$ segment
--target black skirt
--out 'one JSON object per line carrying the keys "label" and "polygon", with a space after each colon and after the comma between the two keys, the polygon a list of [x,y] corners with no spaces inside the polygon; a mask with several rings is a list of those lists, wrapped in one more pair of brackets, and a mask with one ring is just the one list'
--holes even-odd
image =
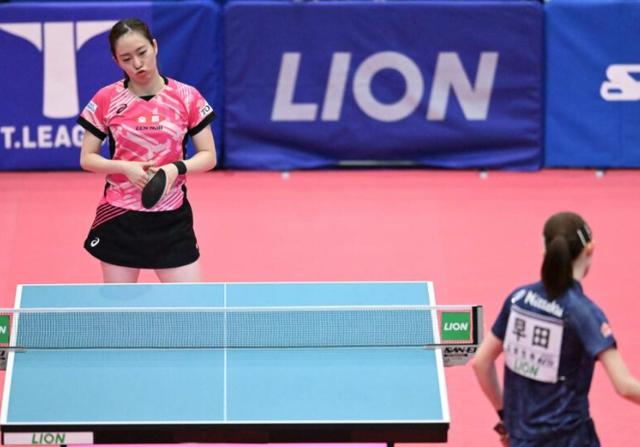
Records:
{"label": "black skirt", "polygon": [[95,219],[84,244],[85,249],[96,258],[107,263],[126,267],[150,269],[173,268],[191,264],[199,258],[199,251],[193,227],[193,214],[189,203],[185,196],[183,204],[179,209],[169,211],[153,212],[136,211],[115,207],[107,203],[102,204],[98,207]]}

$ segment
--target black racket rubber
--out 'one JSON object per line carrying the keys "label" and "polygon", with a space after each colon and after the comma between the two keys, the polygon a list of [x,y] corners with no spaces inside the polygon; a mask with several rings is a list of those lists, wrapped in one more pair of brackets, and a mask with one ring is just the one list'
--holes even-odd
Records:
{"label": "black racket rubber", "polygon": [[155,206],[161,198],[164,192],[166,184],[166,175],[164,170],[160,169],[156,173],[146,184],[142,192],[142,204],[144,208],[149,209]]}

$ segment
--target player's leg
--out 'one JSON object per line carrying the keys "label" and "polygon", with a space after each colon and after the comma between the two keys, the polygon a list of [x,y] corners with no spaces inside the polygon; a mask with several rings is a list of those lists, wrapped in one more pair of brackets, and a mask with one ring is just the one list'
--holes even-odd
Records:
{"label": "player's leg", "polygon": [[133,283],[137,282],[140,271],[140,269],[115,265],[104,262],[101,262],[101,265],[103,273],[103,279],[105,283]]}
{"label": "player's leg", "polygon": [[160,281],[164,283],[185,282],[201,282],[201,277],[199,261],[195,261],[195,262],[182,266],[174,268],[159,269],[155,269],[156,274]]}

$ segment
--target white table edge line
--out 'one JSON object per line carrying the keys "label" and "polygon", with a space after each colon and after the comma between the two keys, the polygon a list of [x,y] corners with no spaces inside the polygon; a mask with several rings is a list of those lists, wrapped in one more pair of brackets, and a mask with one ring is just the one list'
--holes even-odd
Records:
{"label": "white table edge line", "polygon": [[432,283],[432,281],[422,280],[379,280],[373,281],[357,280],[355,281],[341,280],[339,281],[263,281],[253,282],[249,281],[241,282],[195,282],[169,283],[165,284],[148,282],[148,283],[85,283],[27,283],[19,284],[20,286],[35,287],[91,287],[98,286],[102,287],[119,286],[132,286],[130,287],[145,286],[176,287],[187,286],[219,286],[228,285],[232,286],[237,285],[318,285],[341,284],[354,284],[358,285],[365,284],[417,284]]}
{"label": "white table edge line", "polygon": [[90,426],[113,425],[123,426],[132,425],[179,425],[183,424],[212,425],[227,425],[240,424],[244,425],[253,424],[273,425],[280,424],[316,424],[320,425],[337,424],[410,424],[433,423],[449,423],[449,421],[444,419],[403,419],[401,420],[375,419],[369,420],[192,420],[170,421],[65,421],[9,422],[3,424],[8,427],[15,426],[36,426],[48,425],[53,427],[58,426],[62,427],[70,425],[79,426]]}
{"label": "white table edge line", "polygon": [[[12,382],[14,365],[14,360],[15,352],[7,352],[7,363],[6,367],[2,402],[0,411],[1,416],[0,421],[3,425],[7,423],[9,407],[9,403],[11,395]],[[17,334],[17,328],[19,320],[19,315],[18,318],[14,318],[11,325],[10,340],[16,340]],[[16,288],[16,296],[14,305],[20,307],[22,299],[23,286],[19,284]]]}
{"label": "white table edge line", "polygon": [[[223,339],[225,347],[223,353],[223,418],[225,421],[228,420],[228,351],[226,347],[227,343],[227,314],[225,311],[223,319]],[[228,304],[228,294],[227,285],[225,284],[223,288],[223,309],[227,310],[226,309]]]}
{"label": "white table edge line", "polygon": [[[446,382],[446,376],[444,372],[444,365],[442,349],[436,348],[435,352],[436,364],[436,369],[438,377],[438,384],[441,397],[440,401],[441,405],[441,410],[443,419],[449,421],[450,419],[450,411],[448,401],[448,396]],[[436,343],[440,343],[440,330],[438,317],[437,314],[433,320],[433,331]],[[435,293],[435,289],[433,283],[428,283],[427,286],[428,292],[431,299],[430,304],[436,305],[437,303]]]}

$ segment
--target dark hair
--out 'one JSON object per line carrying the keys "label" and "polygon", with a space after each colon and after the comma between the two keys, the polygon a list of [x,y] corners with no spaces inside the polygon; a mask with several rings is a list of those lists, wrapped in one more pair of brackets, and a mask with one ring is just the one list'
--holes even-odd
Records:
{"label": "dark hair", "polygon": [[129,18],[118,21],[112,28],[108,37],[111,51],[113,56],[116,57],[115,50],[116,43],[118,39],[129,32],[134,31],[139,33],[142,35],[152,44],[154,39],[146,23],[136,18]]}
{"label": "dark hair", "polygon": [[543,233],[546,252],[541,270],[541,275],[545,290],[551,299],[559,298],[573,283],[573,262],[582,252],[591,239],[591,230],[581,216],[571,212],[562,212],[553,215],[545,222]]}

